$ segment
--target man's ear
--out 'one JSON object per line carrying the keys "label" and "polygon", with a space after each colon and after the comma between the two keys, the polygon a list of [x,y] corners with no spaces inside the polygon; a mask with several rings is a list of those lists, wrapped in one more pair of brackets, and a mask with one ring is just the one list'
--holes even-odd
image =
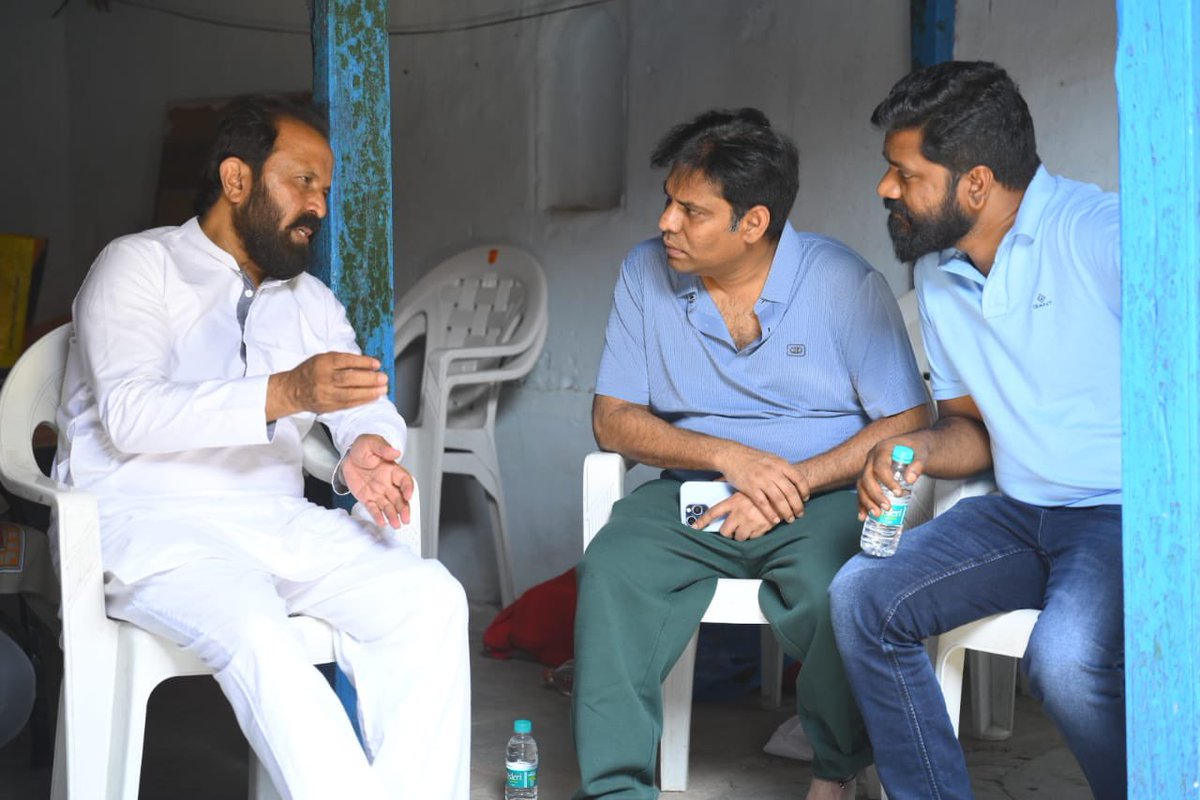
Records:
{"label": "man's ear", "polygon": [[976,214],[982,210],[996,184],[995,177],[990,167],[983,165],[977,165],[960,177],[957,190],[960,203],[966,209]]}
{"label": "man's ear", "polygon": [[750,208],[741,219],[740,226],[743,238],[746,244],[754,244],[764,237],[771,222],[771,214],[765,205],[757,205]]}
{"label": "man's ear", "polygon": [[235,156],[229,156],[220,163],[219,171],[223,192],[227,199],[234,205],[240,204],[248,197],[252,186],[253,176],[248,164]]}

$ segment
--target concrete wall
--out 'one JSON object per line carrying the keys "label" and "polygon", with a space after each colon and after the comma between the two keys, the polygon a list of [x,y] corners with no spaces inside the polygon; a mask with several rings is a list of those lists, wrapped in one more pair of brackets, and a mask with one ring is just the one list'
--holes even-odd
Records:
{"label": "concrete wall", "polygon": [[[529,379],[505,392],[498,429],[519,590],[573,565],[579,553],[579,466],[592,443],[588,413],[604,323],[620,259],[632,244],[655,233],[663,175],[648,168],[648,152],[667,127],[711,106],[756,105],[795,137],[802,153],[801,192],[791,218],[797,226],[841,237],[878,266],[898,292],[909,287],[908,271],[892,259],[874,186],[882,170],[879,137],[866,122],[871,108],[908,66],[908,2],[870,0],[616,0],[601,7],[622,31],[626,120],[623,146],[623,202],[604,211],[546,211],[537,187],[554,185],[539,154],[564,148],[539,121],[539,95],[563,64],[552,39],[564,26],[554,17],[469,31],[392,37],[396,281],[401,292],[451,252],[496,240],[523,245],[543,261],[550,284],[551,331],[541,361]],[[149,224],[168,102],[308,87],[311,58],[307,36],[229,29],[115,4],[107,15],[76,1],[52,21],[59,0],[0,3],[0,106],[31,121],[0,127],[6,173],[21,193],[0,192],[0,229],[46,232],[52,237],[50,272],[39,317],[63,314],[94,253],[110,238]],[[1112,86],[1113,7],[1099,0],[1013,1],[959,0],[957,56],[994,58],[1011,69],[1030,100],[1049,167],[1114,187],[1116,174],[1115,103]],[[489,548],[473,522],[485,520],[476,491],[452,480],[446,489],[467,502],[447,502],[442,555],[476,598],[496,595]],[[159,6],[298,28],[305,24],[303,5],[289,0],[162,0]],[[534,4],[511,0],[426,0],[392,4],[393,25],[420,25],[494,15]]]}
{"label": "concrete wall", "polygon": [[955,58],[993,60],[1005,67],[1016,80],[1033,113],[1041,157],[1050,171],[1097,184],[1114,192],[1118,185],[1118,153],[1114,66],[1116,38],[1115,4],[1106,0],[1006,0],[1002,3],[983,0],[958,0]]}

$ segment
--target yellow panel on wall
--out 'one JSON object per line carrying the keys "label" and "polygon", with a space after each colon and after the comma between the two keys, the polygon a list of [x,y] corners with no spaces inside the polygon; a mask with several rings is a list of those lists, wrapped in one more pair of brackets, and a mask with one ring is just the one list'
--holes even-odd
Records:
{"label": "yellow panel on wall", "polygon": [[44,239],[22,235],[0,234],[0,368],[8,368],[14,364],[22,349],[31,295],[34,289],[46,243]]}

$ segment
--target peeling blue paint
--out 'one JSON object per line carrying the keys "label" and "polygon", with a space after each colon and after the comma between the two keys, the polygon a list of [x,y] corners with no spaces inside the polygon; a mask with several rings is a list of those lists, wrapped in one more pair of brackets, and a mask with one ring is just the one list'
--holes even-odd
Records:
{"label": "peeling blue paint", "polygon": [[1197,61],[1200,56],[1200,8],[1194,0],[1117,0],[1118,34],[1116,77],[1118,92],[1122,217],[1122,341],[1125,621],[1129,798],[1200,798],[1200,333],[1200,219],[1197,215],[1197,177],[1200,170],[1200,132],[1193,123],[1200,109]]}
{"label": "peeling blue paint", "polygon": [[[313,84],[315,101],[327,109],[330,120],[330,138],[336,163],[327,219],[315,242],[314,274],[326,282],[343,303],[362,350],[380,360],[389,377],[389,392],[395,400],[393,325],[394,305],[390,99],[387,0],[315,0],[312,5]],[[359,735],[354,688],[339,669],[334,687]]]}

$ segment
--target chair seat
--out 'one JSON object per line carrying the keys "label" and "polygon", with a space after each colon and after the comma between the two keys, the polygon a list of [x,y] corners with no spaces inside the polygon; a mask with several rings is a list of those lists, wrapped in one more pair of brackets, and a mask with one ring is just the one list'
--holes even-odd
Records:
{"label": "chair seat", "polygon": [[703,623],[748,624],[769,624],[762,612],[758,598],[762,581],[758,579],[724,579],[718,579],[716,591],[712,600],[702,619]]}

